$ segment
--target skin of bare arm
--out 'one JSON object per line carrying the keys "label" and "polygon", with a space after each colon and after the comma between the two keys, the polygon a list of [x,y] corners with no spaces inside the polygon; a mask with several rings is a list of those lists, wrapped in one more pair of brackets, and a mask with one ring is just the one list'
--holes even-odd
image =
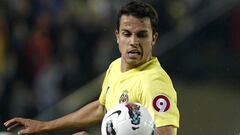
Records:
{"label": "skin of bare arm", "polygon": [[101,121],[105,113],[104,107],[100,104],[98,100],[88,104],[82,108],[75,112],[74,112],[62,117],[55,120],[47,121],[39,121],[30,119],[20,118],[15,118],[11,119],[4,123],[4,124],[7,128],[9,131],[18,125],[21,125],[25,128],[20,129],[18,132],[19,135],[48,132],[56,130],[60,130],[69,128],[80,127],[86,127],[97,123]]}
{"label": "skin of bare arm", "polygon": [[157,134],[155,135],[174,135],[174,130],[173,126],[165,126],[161,127],[158,127],[157,130]]}

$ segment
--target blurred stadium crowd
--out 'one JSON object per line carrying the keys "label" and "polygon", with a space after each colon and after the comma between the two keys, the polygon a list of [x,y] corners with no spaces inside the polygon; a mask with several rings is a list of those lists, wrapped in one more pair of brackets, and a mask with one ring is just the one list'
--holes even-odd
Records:
{"label": "blurred stadium crowd", "polygon": [[[117,45],[114,36],[116,13],[120,6],[128,0],[115,1],[107,0],[0,0],[0,123],[14,116],[34,117],[40,112],[54,104],[101,73],[105,71],[108,65],[111,61],[119,56]],[[202,9],[206,9],[212,3],[223,3],[228,0],[217,1],[191,0],[148,0],[158,11],[160,18],[159,30],[160,34],[159,44],[155,51],[155,56],[159,57],[163,66],[169,73],[172,77],[180,77],[191,80],[196,80],[210,78],[217,78],[235,80],[239,81],[240,75],[240,4],[228,5],[232,7],[222,13],[218,11],[205,20],[200,18],[202,14],[198,14]],[[176,39],[160,39],[169,35],[170,31],[180,31],[177,36],[184,35],[191,28],[189,35],[173,43]],[[161,53],[161,49],[167,48],[168,44],[176,44],[165,53]],[[206,22],[204,26],[198,27],[198,22]],[[209,15],[207,11],[203,15]],[[1,124],[0,128],[4,129]]]}

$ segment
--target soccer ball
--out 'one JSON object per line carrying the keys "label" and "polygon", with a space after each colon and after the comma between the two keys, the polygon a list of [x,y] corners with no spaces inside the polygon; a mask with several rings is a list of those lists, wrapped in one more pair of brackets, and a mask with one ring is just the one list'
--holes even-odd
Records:
{"label": "soccer ball", "polygon": [[142,106],[141,104],[137,103],[122,103],[118,105],[109,110],[105,116],[104,116],[101,127],[101,131],[102,135],[155,135],[155,123],[147,109]]}

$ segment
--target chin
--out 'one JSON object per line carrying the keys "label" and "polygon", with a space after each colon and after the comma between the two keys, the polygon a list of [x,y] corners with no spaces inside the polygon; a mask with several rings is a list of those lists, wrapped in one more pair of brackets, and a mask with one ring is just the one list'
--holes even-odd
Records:
{"label": "chin", "polygon": [[131,60],[127,60],[127,63],[133,67],[137,67],[137,66],[141,65],[141,61],[137,60],[129,59]]}

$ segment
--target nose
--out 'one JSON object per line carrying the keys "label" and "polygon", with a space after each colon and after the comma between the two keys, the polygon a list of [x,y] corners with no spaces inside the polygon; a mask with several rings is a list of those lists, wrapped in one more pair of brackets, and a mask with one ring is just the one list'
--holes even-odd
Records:
{"label": "nose", "polygon": [[139,46],[139,39],[134,33],[130,38],[130,45],[136,47],[138,44]]}

